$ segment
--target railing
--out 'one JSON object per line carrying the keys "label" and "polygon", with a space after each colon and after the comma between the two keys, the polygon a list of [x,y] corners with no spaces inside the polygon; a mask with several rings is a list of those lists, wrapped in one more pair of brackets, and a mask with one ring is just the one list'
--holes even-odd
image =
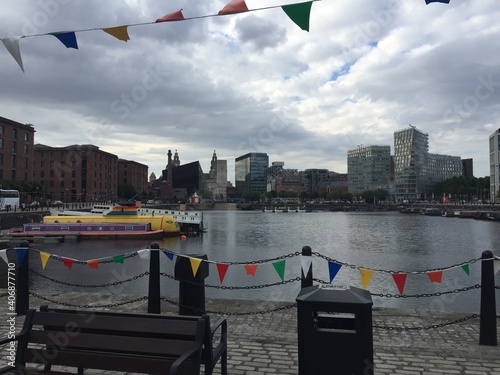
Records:
{"label": "railing", "polygon": [[[309,246],[304,246],[301,252],[297,252],[274,258],[247,262],[216,262],[208,260],[206,255],[188,256],[174,253],[166,249],[161,249],[158,243],[151,244],[150,248],[106,258],[89,260],[76,260],[40,251],[30,247],[27,241],[17,248],[0,250],[0,256],[8,265],[10,271],[17,263],[16,276],[15,310],[18,315],[23,315],[28,311],[30,294],[53,303],[72,306],[64,302],[55,301],[29,290],[29,274],[32,273],[53,282],[72,287],[100,288],[132,282],[148,276],[148,295],[131,301],[99,306],[77,306],[81,307],[115,307],[142,300],[148,300],[148,313],[161,313],[161,301],[173,304],[177,303],[160,295],[161,277],[179,281],[179,314],[198,315],[205,312],[205,288],[218,288],[232,290],[257,289],[288,284],[300,281],[303,288],[312,286],[314,281],[321,283],[331,283],[341,266],[360,269],[360,273],[367,271],[374,272],[360,267],[335,260],[318,253],[313,253]],[[500,287],[495,285],[495,262],[500,262],[500,258],[495,257],[491,251],[484,251],[481,258],[443,268],[424,271],[411,271],[407,273],[420,273],[435,274],[451,268],[462,267],[468,274],[468,264],[481,261],[481,285],[475,285],[443,292],[407,295],[403,293],[404,289],[405,271],[375,270],[391,274],[401,294],[379,293],[370,293],[374,296],[389,298],[418,298],[438,296],[454,293],[458,293],[481,288],[480,315],[474,314],[452,322],[418,328],[436,328],[480,317],[480,331],[479,344],[497,346],[497,330],[496,291]],[[102,263],[123,263],[125,259],[138,258],[149,261],[149,272],[145,272],[127,279],[99,285],[95,284],[81,285],[54,279],[29,268],[31,252],[38,253],[42,261],[42,269],[46,265],[49,258],[63,262],[66,267],[71,268],[75,264],[84,264],[95,269]],[[234,265],[244,266],[247,274],[255,274],[258,264],[271,263],[281,279],[281,282],[247,286],[222,285],[227,269]],[[330,274],[330,281],[313,278],[313,256],[327,260],[329,264]],[[301,276],[285,280],[284,269],[286,260],[297,256],[301,258]],[[176,259],[174,275],[160,271],[160,250],[171,260]],[[221,285],[207,285],[204,280],[208,275],[208,267],[211,263],[216,265]],[[265,311],[258,313],[266,313],[295,307],[296,303]],[[15,251],[17,256],[16,264],[7,258],[7,251]],[[377,328],[397,330],[397,327],[375,326]],[[254,314],[256,312],[232,314]]]}

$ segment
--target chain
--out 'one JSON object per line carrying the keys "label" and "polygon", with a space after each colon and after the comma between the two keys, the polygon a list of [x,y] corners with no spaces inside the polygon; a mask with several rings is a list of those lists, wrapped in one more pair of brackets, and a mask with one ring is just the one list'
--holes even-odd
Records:
{"label": "chain", "polygon": [[[296,256],[300,256],[302,252],[293,252],[295,253],[290,253],[286,255],[279,256],[274,258],[265,259],[253,261],[241,262],[220,262],[226,265],[244,265],[261,264],[275,261],[282,260],[295,257]],[[214,262],[212,263],[216,263],[218,262]]]}
{"label": "chain", "polygon": [[134,281],[150,274],[147,271],[138,275],[125,280],[107,283],[105,284],[93,284],[95,285],[76,284],[62,281],[51,278],[47,276],[36,271],[30,269],[29,271],[37,276],[41,277],[48,280],[58,284],[69,286],[85,288],[99,288],[110,287],[126,283],[132,281]]}
{"label": "chain", "polygon": [[475,284],[475,285],[459,289],[455,289],[450,291],[439,292],[433,293],[428,293],[408,295],[404,294],[402,295],[398,294],[394,294],[386,293],[388,294],[378,293],[371,293],[372,296],[382,297],[389,298],[420,298],[435,297],[439,297],[443,295],[455,293],[458,293],[475,289],[481,288],[480,284]]}
{"label": "chain", "polygon": [[30,292],[31,295],[40,299],[56,304],[70,307],[87,308],[100,308],[117,307],[132,303],[134,303],[140,301],[146,300],[149,298],[146,296],[140,297],[133,300],[104,305],[81,305],[71,304],[54,300],[47,297],[42,296],[34,292]]}
{"label": "chain", "polygon": [[395,331],[411,331],[418,330],[416,331],[441,328],[446,326],[461,323],[473,319],[480,317],[478,314],[473,314],[468,316],[449,322],[442,323],[425,326],[414,327],[394,326],[377,325],[373,325],[373,328],[388,330]]}
{"label": "chain", "polygon": [[[420,274],[424,274],[429,272],[442,271],[454,268],[457,268],[465,265],[477,263],[475,262],[482,260],[482,258],[476,258],[468,261],[469,262],[464,262],[450,266],[442,268],[438,268],[421,271],[403,271],[389,270],[377,269],[369,268],[369,269],[377,272],[393,274],[396,273],[405,273]],[[324,259],[330,262],[334,262],[341,265],[354,269],[360,269],[365,267],[358,266],[339,261],[328,257],[318,252],[313,252],[312,254],[319,257]]]}
{"label": "chain", "polygon": [[[50,258],[61,262],[68,258],[61,257],[60,255],[51,254]],[[104,260],[98,259],[98,263],[101,264],[115,263],[117,262],[113,259],[108,259]],[[136,252],[130,252],[132,253],[124,254],[124,255],[123,259],[127,259],[132,258],[138,255],[138,253]],[[87,265],[87,261],[83,260],[80,260],[72,259],[75,264]],[[36,252],[40,252],[40,251],[33,249],[29,249],[32,250]]]}

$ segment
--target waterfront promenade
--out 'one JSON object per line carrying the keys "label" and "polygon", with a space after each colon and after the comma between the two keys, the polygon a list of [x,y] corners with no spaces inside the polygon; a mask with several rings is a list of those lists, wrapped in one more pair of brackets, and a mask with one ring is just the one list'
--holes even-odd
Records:
{"label": "waterfront promenade", "polygon": [[[375,307],[373,311],[374,355],[374,374],[412,374],[416,375],[435,374],[500,375],[500,348],[496,346],[479,346],[479,318],[467,313],[455,313],[424,310],[379,308]],[[213,318],[220,315],[225,315],[228,322],[228,373],[234,375],[298,374],[297,328],[296,309],[293,303],[233,300],[207,300],[206,309]],[[139,296],[127,295],[113,295],[73,292],[36,292],[30,296],[30,306],[35,308],[43,304],[56,307],[60,301],[64,305],[87,306],[103,306],[99,308],[119,311],[130,310],[137,312],[147,312],[147,301]],[[0,290],[0,337],[6,337],[8,328],[7,297],[4,290]],[[174,301],[162,300],[162,313],[177,313],[178,309]],[[22,325],[23,317],[19,316],[15,318],[18,331]],[[2,365],[5,365],[5,351],[2,350]],[[332,352],[336,349],[332,345]],[[281,307],[282,309],[270,312]]]}

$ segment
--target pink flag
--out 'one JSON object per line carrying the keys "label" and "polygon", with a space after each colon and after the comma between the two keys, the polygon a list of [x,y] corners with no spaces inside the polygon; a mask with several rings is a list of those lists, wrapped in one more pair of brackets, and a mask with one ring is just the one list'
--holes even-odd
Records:
{"label": "pink flag", "polygon": [[178,11],[167,14],[162,17],[157,19],[155,22],[157,23],[173,21],[178,21],[183,20],[185,19],[182,13],[182,9],[178,10]]}
{"label": "pink flag", "polygon": [[232,0],[231,2],[226,5],[223,9],[218,12],[218,15],[225,15],[239,13],[246,12],[249,10],[244,0]]}

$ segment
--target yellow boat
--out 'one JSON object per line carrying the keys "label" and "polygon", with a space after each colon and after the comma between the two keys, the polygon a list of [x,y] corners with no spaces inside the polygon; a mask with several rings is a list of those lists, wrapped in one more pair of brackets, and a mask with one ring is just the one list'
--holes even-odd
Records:
{"label": "yellow boat", "polygon": [[100,215],[88,214],[90,215],[66,216],[47,216],[43,217],[43,223],[149,223],[152,231],[162,230],[166,236],[179,235],[180,233],[180,228],[179,224],[172,216],[164,215],[137,216],[137,206],[113,206],[110,210]]}

